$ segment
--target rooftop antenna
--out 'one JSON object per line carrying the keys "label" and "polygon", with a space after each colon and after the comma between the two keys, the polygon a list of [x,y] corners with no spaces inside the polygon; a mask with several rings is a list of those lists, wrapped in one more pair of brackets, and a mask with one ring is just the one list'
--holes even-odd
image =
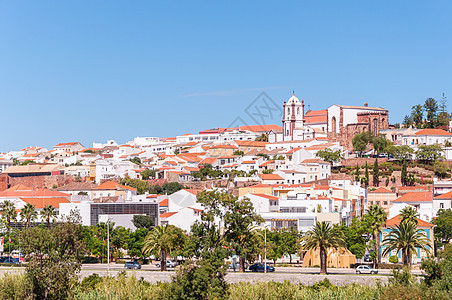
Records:
{"label": "rooftop antenna", "polygon": [[293,96],[294,94],[294,89],[293,91]]}

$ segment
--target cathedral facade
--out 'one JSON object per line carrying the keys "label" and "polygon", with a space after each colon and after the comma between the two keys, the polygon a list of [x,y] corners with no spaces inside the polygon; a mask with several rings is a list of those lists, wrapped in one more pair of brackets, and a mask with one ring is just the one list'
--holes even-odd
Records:
{"label": "cathedral facade", "polygon": [[282,131],[271,131],[269,134],[269,141],[272,142],[298,141],[319,138],[326,138],[332,142],[340,142],[340,145],[349,150],[353,150],[352,140],[355,134],[365,131],[369,131],[375,136],[379,135],[379,130],[388,128],[388,110],[380,107],[369,107],[366,102],[363,106],[332,105],[325,110],[310,111],[309,109],[305,114],[305,107],[304,100],[300,100],[293,94],[288,101],[284,101],[283,108]]}

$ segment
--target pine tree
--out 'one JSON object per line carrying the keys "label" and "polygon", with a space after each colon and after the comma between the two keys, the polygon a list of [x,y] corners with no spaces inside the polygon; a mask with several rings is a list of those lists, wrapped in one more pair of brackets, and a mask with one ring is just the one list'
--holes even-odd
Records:
{"label": "pine tree", "polygon": [[407,161],[405,160],[404,159],[402,168],[401,173],[401,181],[402,185],[406,185],[407,181]]}
{"label": "pine tree", "polygon": [[374,163],[373,170],[373,185],[376,187],[380,186],[379,185],[379,174],[378,161],[376,158]]}
{"label": "pine tree", "polygon": [[358,163],[355,168],[355,181],[359,182],[360,180],[360,176],[359,178],[360,172],[360,166],[359,168]]}
{"label": "pine tree", "polygon": [[366,161],[365,170],[365,180],[364,178],[365,182],[366,187],[369,183],[369,175],[367,162]]}

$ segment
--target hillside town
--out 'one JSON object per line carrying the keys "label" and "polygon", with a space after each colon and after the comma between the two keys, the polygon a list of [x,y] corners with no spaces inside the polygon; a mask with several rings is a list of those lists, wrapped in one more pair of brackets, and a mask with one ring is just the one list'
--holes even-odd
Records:
{"label": "hillside town", "polygon": [[[173,137],[137,137],[123,145],[110,140],[105,143],[95,142],[87,147],[79,142],[66,141],[56,144],[52,149],[31,145],[23,149],[0,154],[0,202],[10,201],[18,213],[31,204],[38,214],[34,222],[44,222],[41,212],[46,206],[52,206],[56,212],[55,220],[78,210],[83,226],[108,222],[134,230],[133,215],[147,215],[158,225],[173,225],[187,232],[201,218],[204,208],[196,197],[203,191],[219,191],[250,200],[254,210],[264,221],[258,226],[272,230],[294,229],[305,233],[318,222],[349,226],[354,218],[362,217],[371,205],[381,206],[387,214],[386,229],[398,224],[401,212],[407,207],[415,208],[419,216],[419,224],[431,238],[434,219],[440,209],[450,209],[452,202],[452,182],[435,169],[415,165],[416,156],[423,147],[439,147],[435,162],[447,164],[452,158],[452,133],[442,129],[417,129],[412,126],[402,127],[389,124],[389,110],[366,103],[361,106],[333,105],[323,110],[306,110],[304,101],[293,95],[281,104],[283,109],[282,124],[249,125],[233,128],[213,128]],[[367,135],[375,139],[361,148],[358,137]],[[428,255],[421,250],[414,257],[414,262],[419,262]],[[412,161],[410,167],[400,171],[403,162]],[[18,220],[11,226],[21,228],[25,224]],[[385,147],[376,147],[378,139]],[[400,156],[401,148],[407,153]],[[389,255],[382,259],[388,263]],[[369,172],[374,179],[369,181]]]}

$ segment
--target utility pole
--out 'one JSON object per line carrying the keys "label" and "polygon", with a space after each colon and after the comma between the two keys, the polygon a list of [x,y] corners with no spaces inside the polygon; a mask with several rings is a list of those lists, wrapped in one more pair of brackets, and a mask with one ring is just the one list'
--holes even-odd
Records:
{"label": "utility pole", "polygon": [[267,238],[266,232],[267,226],[265,226],[265,232],[264,237],[265,235],[264,242],[264,273],[267,273],[267,263],[266,254],[267,250],[266,243],[266,236]]}

